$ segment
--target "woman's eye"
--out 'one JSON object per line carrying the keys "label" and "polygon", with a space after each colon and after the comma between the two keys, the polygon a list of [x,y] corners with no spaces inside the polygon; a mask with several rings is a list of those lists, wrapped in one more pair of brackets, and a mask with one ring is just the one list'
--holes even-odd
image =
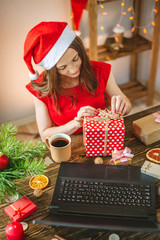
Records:
{"label": "woman's eye", "polygon": [[58,70],[63,70],[67,67],[65,66],[61,66],[63,67],[59,67]]}
{"label": "woman's eye", "polygon": [[73,61],[77,61],[79,58],[78,54],[77,57],[76,55],[73,59]]}

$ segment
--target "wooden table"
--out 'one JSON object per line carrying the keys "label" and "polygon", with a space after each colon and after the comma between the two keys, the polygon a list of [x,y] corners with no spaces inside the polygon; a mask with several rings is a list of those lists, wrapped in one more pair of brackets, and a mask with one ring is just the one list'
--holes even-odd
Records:
{"label": "wooden table", "polygon": [[[32,220],[48,211],[56,181],[59,166],[60,165],[56,163],[52,163],[47,169],[45,173],[49,178],[50,182],[48,187],[44,191],[43,195],[39,198],[36,198],[28,184],[28,178],[24,182],[20,182],[19,185],[23,190],[25,195],[32,201],[37,205],[37,211],[25,219],[23,220],[29,224],[28,228],[25,232],[25,236],[27,240],[50,240],[57,234],[65,239],[70,240],[107,240],[109,236],[113,231],[109,231],[89,229],[62,227],[57,226],[53,227],[46,225],[41,225],[33,224]],[[146,158],[145,155],[148,150],[156,147],[160,147],[160,141],[148,146],[146,146],[132,134],[132,122],[137,119],[159,110],[160,110],[160,105],[141,112],[125,117],[126,134],[125,139],[125,146],[129,147],[134,155],[133,161],[133,165],[141,166]],[[83,143],[82,134],[72,136],[72,156],[70,160],[71,162],[86,163],[93,163],[94,158],[87,158],[85,155],[85,151]],[[121,240],[128,240],[143,239],[147,240],[152,239],[160,240],[160,234],[154,233],[128,232],[120,231],[114,231],[116,233],[119,235]],[[5,228],[7,224],[11,222],[11,219],[5,214],[4,209],[8,204],[0,204],[0,239],[2,240],[6,239]],[[160,209],[160,197],[158,196],[157,189],[159,182],[157,179],[156,181],[157,208]],[[104,162],[106,165],[110,157],[104,157]]]}

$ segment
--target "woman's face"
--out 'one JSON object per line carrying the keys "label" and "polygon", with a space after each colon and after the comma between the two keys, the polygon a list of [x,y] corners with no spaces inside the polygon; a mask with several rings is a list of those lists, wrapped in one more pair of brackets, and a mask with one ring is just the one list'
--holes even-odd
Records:
{"label": "woman's face", "polygon": [[74,78],[79,76],[80,72],[81,64],[82,62],[80,57],[79,56],[77,51],[72,48],[68,48],[61,58],[60,59],[56,65],[58,73],[62,75],[64,75],[68,77]]}

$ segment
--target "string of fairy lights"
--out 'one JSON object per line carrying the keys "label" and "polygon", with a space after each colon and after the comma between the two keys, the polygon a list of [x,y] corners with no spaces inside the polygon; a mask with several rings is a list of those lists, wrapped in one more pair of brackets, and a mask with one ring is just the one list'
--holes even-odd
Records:
{"label": "string of fairy lights", "polygon": [[[134,0],[131,0],[130,3],[131,3],[129,7],[128,6],[126,3],[128,0],[122,0],[121,3],[121,13],[118,21],[116,25],[118,27],[120,26],[123,18],[128,16],[128,20],[133,22],[132,23],[131,32],[134,32],[136,28],[141,29],[142,29],[144,34],[146,34],[149,28],[152,26],[154,27],[155,25],[155,14],[159,11],[156,8],[156,2],[158,2],[158,0],[154,0],[153,3],[153,5],[151,11],[151,15],[150,20],[147,25],[141,26],[137,26],[134,21],[135,12],[134,9]],[[104,16],[108,14],[108,12],[106,12],[103,4],[103,0],[99,0],[99,6],[101,10],[101,14]],[[105,32],[104,31],[104,27],[102,24],[100,27],[101,31]]]}

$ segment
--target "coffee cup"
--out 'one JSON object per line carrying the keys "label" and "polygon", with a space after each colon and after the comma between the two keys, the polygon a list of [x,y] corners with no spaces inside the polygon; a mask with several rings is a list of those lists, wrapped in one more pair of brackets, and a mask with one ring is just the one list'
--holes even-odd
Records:
{"label": "coffee cup", "polygon": [[65,162],[69,160],[71,156],[71,137],[69,135],[62,133],[57,133],[59,134],[55,134],[50,137],[47,137],[45,140],[45,142],[51,153],[51,156],[54,161],[60,163],[63,161]]}

